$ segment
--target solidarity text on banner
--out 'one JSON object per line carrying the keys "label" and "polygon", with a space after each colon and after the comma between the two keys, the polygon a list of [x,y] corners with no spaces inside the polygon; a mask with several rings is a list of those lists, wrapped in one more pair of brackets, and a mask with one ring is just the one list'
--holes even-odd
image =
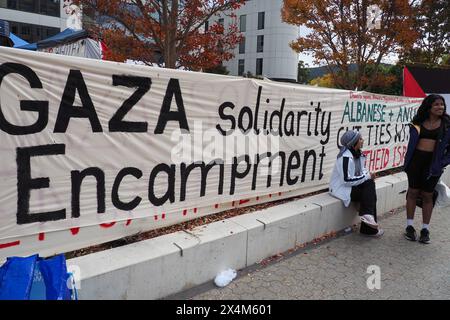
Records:
{"label": "solidarity text on banner", "polygon": [[340,136],[348,129],[359,129],[364,139],[368,167],[372,172],[402,166],[409,132],[408,126],[421,100],[242,78],[124,64],[5,48],[0,48],[0,161],[1,165],[0,196],[0,258],[10,255],[31,253],[52,254],[112,240],[139,232],[170,225],[237,206],[249,205],[307,193],[327,187],[338,149]]}

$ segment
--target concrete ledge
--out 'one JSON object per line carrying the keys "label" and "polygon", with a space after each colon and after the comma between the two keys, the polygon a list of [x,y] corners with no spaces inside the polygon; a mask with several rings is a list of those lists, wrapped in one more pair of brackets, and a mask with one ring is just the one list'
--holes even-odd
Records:
{"label": "concrete ledge", "polygon": [[[383,177],[376,181],[378,186],[379,181],[389,186],[386,188],[385,199],[385,206],[382,211],[377,211],[381,213],[389,211],[393,208],[401,207],[401,206],[405,205],[406,199],[406,193],[408,188],[408,184],[406,175],[404,172],[392,175]],[[380,198],[377,199],[380,200]]]}
{"label": "concrete ledge", "polygon": [[189,232],[182,231],[124,246],[68,260],[68,265],[75,265],[80,268],[81,278],[81,289],[79,293],[80,299],[157,299],[203,283],[208,279],[215,277],[219,272],[229,267],[240,269],[246,267],[246,254],[247,230],[232,221],[221,221],[197,228]]}
{"label": "concrete ledge", "polygon": [[312,213],[316,214],[320,214],[320,207],[298,201],[287,203],[261,211],[234,217],[229,220],[239,224],[247,230],[247,249],[246,266],[252,265],[274,254],[286,251],[296,246],[302,238],[302,235],[306,240],[309,236],[304,235],[308,230],[313,219],[306,221]]}
{"label": "concrete ledge", "polygon": [[[79,267],[81,279],[80,299],[156,299],[168,296],[210,281],[221,271],[230,268],[238,270],[256,263],[275,254],[283,252],[328,233],[342,230],[359,222],[355,205],[345,208],[340,200],[334,198],[327,194],[321,194],[307,198],[297,200],[259,211],[198,227],[190,231],[182,231],[113,249],[68,260],[68,265],[75,265]],[[380,214],[404,205],[407,187],[407,179],[404,173],[376,179],[378,203],[377,209]],[[450,171],[443,174],[443,181],[450,182]]]}

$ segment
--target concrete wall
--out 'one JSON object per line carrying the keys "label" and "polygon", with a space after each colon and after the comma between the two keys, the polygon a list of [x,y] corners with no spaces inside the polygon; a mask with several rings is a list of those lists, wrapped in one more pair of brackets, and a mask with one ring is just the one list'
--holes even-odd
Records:
{"label": "concrete wall", "polygon": [[[79,294],[80,299],[158,299],[177,293],[212,280],[219,272],[229,268],[238,270],[256,263],[275,254],[283,252],[333,231],[339,231],[359,222],[355,206],[346,209],[340,200],[334,198],[327,194],[320,194],[307,198],[293,201],[263,210],[198,227],[189,231],[182,231],[113,249],[68,260],[68,266],[74,265],[79,268],[81,280]],[[376,179],[379,214],[404,205],[407,187],[407,180],[404,172]],[[450,170],[443,175],[443,181],[450,185]]]}
{"label": "concrete wall", "polygon": [[15,10],[6,9],[2,8],[0,11],[0,19],[6,20],[26,23],[51,27],[58,28],[62,28],[62,19],[55,17],[26,12]]}

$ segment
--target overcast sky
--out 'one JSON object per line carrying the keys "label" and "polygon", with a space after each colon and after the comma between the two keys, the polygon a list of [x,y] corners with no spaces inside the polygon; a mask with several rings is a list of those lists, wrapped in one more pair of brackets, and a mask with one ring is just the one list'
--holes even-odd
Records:
{"label": "overcast sky", "polygon": [[[317,67],[320,65],[315,65],[313,62],[313,58],[311,55],[303,54],[305,53],[300,53],[299,56],[299,60],[305,61],[303,62],[309,66],[307,67]],[[300,37],[303,37],[307,35],[310,31],[311,30],[303,26],[301,27],[300,28]]]}

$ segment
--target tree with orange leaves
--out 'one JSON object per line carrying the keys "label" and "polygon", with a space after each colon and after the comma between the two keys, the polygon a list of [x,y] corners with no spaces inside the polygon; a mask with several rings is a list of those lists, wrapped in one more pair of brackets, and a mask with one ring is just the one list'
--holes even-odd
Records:
{"label": "tree with orange leaves", "polygon": [[[198,70],[212,68],[233,57],[232,50],[242,39],[235,23],[226,28],[214,17],[219,14],[225,14],[232,15],[232,10],[239,8],[246,0],[107,0],[79,0],[73,2],[82,6],[85,13],[98,23],[89,26],[90,31],[102,38],[108,48],[106,59],[115,61],[138,60],[148,64],[158,63],[168,68],[174,68],[183,67],[189,70]],[[211,20],[216,20],[206,29],[205,25]]]}
{"label": "tree with orange leaves", "polygon": [[380,74],[377,72],[383,58],[391,54],[399,54],[412,46],[418,36],[413,27],[413,18],[417,8],[417,3],[413,0],[285,0],[282,12],[283,20],[288,23],[305,27],[311,30],[309,34],[291,43],[291,47],[298,52],[312,53],[316,64],[325,63],[336,87],[348,89],[370,90],[375,83],[380,81]]}

